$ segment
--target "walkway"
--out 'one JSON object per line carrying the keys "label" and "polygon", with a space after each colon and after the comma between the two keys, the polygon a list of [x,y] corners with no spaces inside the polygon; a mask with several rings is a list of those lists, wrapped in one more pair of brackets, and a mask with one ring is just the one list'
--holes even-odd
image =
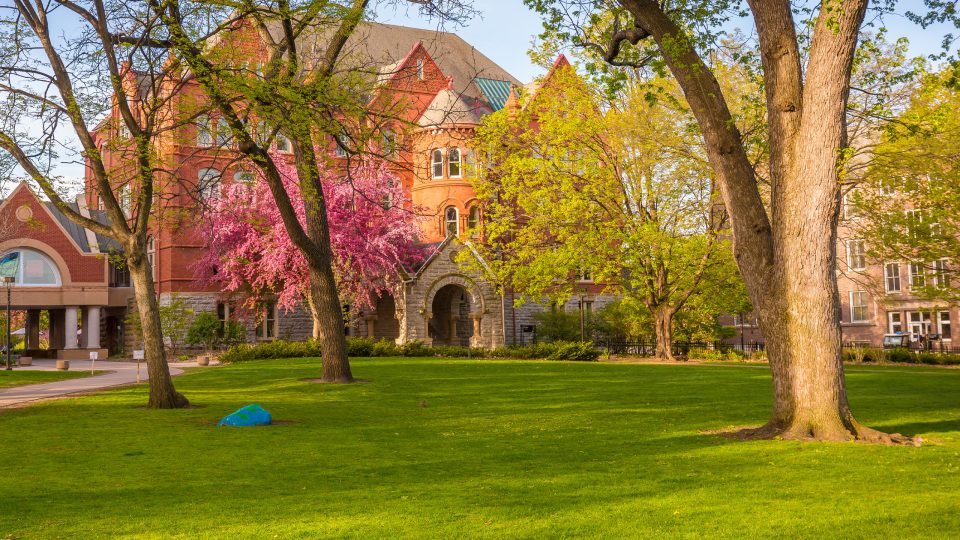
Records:
{"label": "walkway", "polygon": [[[137,382],[137,362],[98,361],[95,366],[96,371],[107,372],[94,376],[0,389],[0,409],[12,407],[32,402],[66,397],[72,394],[89,392]],[[32,366],[15,368],[16,370],[55,371],[55,360],[35,359]],[[90,361],[71,361],[71,371],[90,371]],[[187,363],[170,363],[170,374],[175,376],[184,372],[181,368],[197,364]],[[140,363],[140,381],[147,381],[146,363]]]}

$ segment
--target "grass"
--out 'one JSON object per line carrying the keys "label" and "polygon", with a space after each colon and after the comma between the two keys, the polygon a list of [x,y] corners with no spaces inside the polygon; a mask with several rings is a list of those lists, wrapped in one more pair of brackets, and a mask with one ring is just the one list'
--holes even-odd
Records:
{"label": "grass", "polygon": [[20,370],[16,369],[8,371],[0,367],[0,389],[39,383],[45,383],[68,379],[87,377],[91,376],[90,371],[36,371]]}
{"label": "grass", "polygon": [[[7,457],[0,479],[0,537],[178,537],[182,538],[345,537],[359,538],[546,537],[882,537],[951,537],[960,532],[960,370],[913,367],[853,367],[848,370],[849,395],[856,414],[870,426],[936,440],[920,448],[765,441],[741,442],[700,434],[704,430],[762,423],[770,411],[770,373],[759,367],[600,364],[419,359],[360,359],[353,363],[355,374],[371,383],[329,387],[299,380],[319,375],[319,360],[267,361],[195,371],[175,380],[199,408],[175,411],[146,411],[143,385],[0,413],[0,445]],[[233,410],[255,401],[291,424],[257,428],[215,428],[212,424]]]}

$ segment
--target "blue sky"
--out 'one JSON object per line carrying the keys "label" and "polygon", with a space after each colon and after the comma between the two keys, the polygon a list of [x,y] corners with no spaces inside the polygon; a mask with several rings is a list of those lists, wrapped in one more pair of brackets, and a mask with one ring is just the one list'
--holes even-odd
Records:
{"label": "blue sky", "polygon": [[[543,70],[532,64],[527,54],[533,39],[541,30],[541,23],[538,15],[526,8],[521,0],[475,0],[475,6],[483,12],[463,27],[455,29],[464,39],[522,81],[527,82],[542,74]],[[883,23],[889,28],[891,38],[906,37],[911,41],[911,52],[915,55],[926,55],[938,52],[942,37],[950,29],[941,27],[924,30],[914,25],[901,16],[889,16]],[[394,11],[384,9],[377,20],[422,28],[436,28],[438,23],[419,17],[415,9]],[[77,163],[60,163],[56,168],[56,173],[69,178],[82,178],[83,166]],[[901,4],[913,4],[919,0],[908,0]],[[72,132],[66,135],[73,139]]]}
{"label": "blue sky", "polygon": [[[522,81],[527,82],[542,74],[542,70],[530,62],[527,52],[534,36],[541,31],[540,17],[524,6],[522,0],[475,0],[475,6],[482,11],[482,15],[457,31],[464,39]],[[943,26],[924,30],[908,21],[901,15],[889,15],[882,22],[889,30],[890,38],[908,37],[911,53],[916,56],[939,53],[942,37],[951,30]],[[380,21],[423,28],[436,28],[437,24],[418,16],[414,9],[392,13],[384,10],[379,17]],[[919,0],[909,0],[900,4],[920,4]]]}

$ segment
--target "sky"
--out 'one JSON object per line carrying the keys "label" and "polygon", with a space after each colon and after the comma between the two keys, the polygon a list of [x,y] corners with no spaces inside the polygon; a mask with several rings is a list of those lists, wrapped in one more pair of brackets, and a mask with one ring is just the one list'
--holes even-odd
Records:
{"label": "sky", "polygon": [[[542,29],[539,16],[524,6],[522,0],[474,0],[474,6],[481,11],[480,15],[459,28],[444,28],[448,31],[455,31],[465,40],[523,82],[527,82],[543,74],[543,70],[531,62],[527,53],[535,37]],[[891,15],[881,22],[889,29],[890,38],[908,37],[910,44],[910,51],[914,56],[929,55],[939,51],[942,38],[950,29],[941,26],[924,30],[906,20],[903,16]],[[419,15],[416,9],[402,9],[396,10],[383,9],[375,18],[379,21],[422,28],[437,28],[437,21],[431,21]],[[56,173],[68,178],[82,178],[83,166],[76,163],[62,163],[57,168]],[[911,0],[902,4],[912,4],[920,0]]]}

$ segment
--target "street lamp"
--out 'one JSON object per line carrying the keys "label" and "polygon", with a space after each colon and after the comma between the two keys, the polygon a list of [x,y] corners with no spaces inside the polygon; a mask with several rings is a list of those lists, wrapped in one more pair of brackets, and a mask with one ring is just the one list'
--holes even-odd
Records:
{"label": "street lamp", "polygon": [[11,360],[12,348],[11,337],[12,339],[11,326],[11,297],[12,287],[15,280],[15,276],[4,276],[2,279],[7,291],[6,322],[6,370],[12,370],[12,365]]}

